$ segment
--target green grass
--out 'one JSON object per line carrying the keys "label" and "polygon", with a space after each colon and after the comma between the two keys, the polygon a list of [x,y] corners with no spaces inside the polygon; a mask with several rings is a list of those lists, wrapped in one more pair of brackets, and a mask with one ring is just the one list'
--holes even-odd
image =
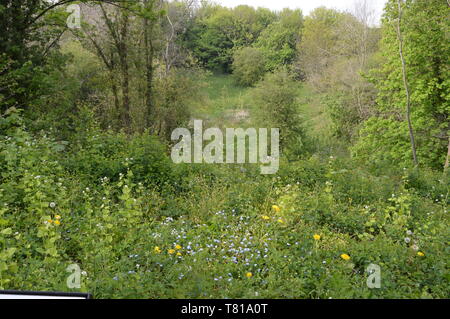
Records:
{"label": "green grass", "polygon": [[245,123],[245,118],[238,115],[250,110],[251,104],[251,95],[250,97],[251,88],[244,88],[236,85],[233,79],[230,75],[220,74],[211,74],[206,79],[207,85],[203,88],[202,92],[204,103],[193,110],[193,118],[206,120],[208,126],[222,127]]}
{"label": "green grass", "polygon": [[312,135],[318,136],[329,135],[329,128],[331,124],[331,120],[326,112],[325,106],[321,102],[321,98],[320,94],[315,93],[311,88],[306,85],[302,85],[299,89],[299,109],[305,120],[305,123]]}
{"label": "green grass", "polygon": [[310,138],[314,140],[316,145],[316,151],[322,155],[334,156],[349,157],[348,145],[344,142],[334,137],[331,128],[333,124],[324,104],[322,94],[316,92],[306,84],[299,86],[298,94],[299,112],[302,116],[304,121],[304,126]]}
{"label": "green grass", "polygon": [[[231,127],[259,127],[255,120],[255,116],[259,111],[252,98],[252,92],[254,88],[247,88],[237,85],[231,75],[215,73],[207,76],[201,92],[202,99],[193,110],[192,118],[204,120],[204,125],[208,127],[216,127],[220,128]],[[309,136],[313,140],[317,151],[325,156],[335,155],[348,157],[347,145],[339,141],[333,137],[330,129],[332,124],[329,116],[322,101],[322,96],[307,85],[299,82],[298,89],[298,98],[299,112],[303,118],[305,128]]]}
{"label": "green grass", "polygon": [[[206,120],[213,124],[217,124],[219,127],[225,124],[237,124],[232,115],[239,111],[247,111],[252,114],[259,111],[252,101],[252,92],[253,88],[247,88],[237,85],[231,75],[223,74],[211,74],[205,79],[206,83],[201,92],[203,103],[193,110],[193,117]],[[299,98],[298,100],[300,112],[303,114],[306,124],[314,136],[321,136],[328,135],[328,131],[331,124],[330,120],[320,100],[320,95],[314,93],[312,89],[303,85],[299,85]]]}

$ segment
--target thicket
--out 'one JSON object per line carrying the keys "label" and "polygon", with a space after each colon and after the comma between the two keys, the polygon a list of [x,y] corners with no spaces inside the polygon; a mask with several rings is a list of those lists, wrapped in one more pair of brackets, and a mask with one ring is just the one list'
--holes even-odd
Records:
{"label": "thicket", "polygon": [[[91,291],[95,297],[134,298],[447,298],[449,289],[448,254],[449,173],[447,168],[449,132],[448,5],[440,0],[388,0],[380,28],[371,24],[369,3],[361,0],[352,13],[320,8],[305,17],[300,10],[273,11],[241,5],[233,9],[192,1],[10,1],[0,3],[0,120],[0,289],[68,291],[66,267],[77,263],[83,271],[80,291]],[[237,124],[249,127],[279,127],[282,156],[278,175],[262,176],[257,165],[174,164],[170,158],[171,132],[176,127],[191,127],[192,118],[206,102],[211,104],[204,119],[207,126]],[[80,3],[84,19],[80,29],[67,29],[64,4]],[[229,82],[205,98],[205,92],[217,71],[233,74],[234,86]],[[370,290],[366,284],[368,264],[382,266],[382,288]],[[310,114],[319,114],[330,121],[330,126],[317,124]],[[413,162],[412,150],[417,150],[418,166]],[[411,126],[417,143],[411,146]],[[233,101],[236,105],[224,106],[224,101]],[[233,100],[224,95],[233,90]]]}

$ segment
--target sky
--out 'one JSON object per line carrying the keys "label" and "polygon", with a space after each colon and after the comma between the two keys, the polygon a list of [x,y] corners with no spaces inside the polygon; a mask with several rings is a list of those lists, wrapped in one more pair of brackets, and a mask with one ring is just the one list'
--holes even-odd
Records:
{"label": "sky", "polygon": [[[256,7],[263,7],[275,10],[280,10],[284,8],[289,8],[294,9],[298,8],[302,9],[303,13],[307,15],[315,8],[322,6],[342,10],[351,10],[355,1],[356,0],[216,0],[214,1],[224,6],[233,7],[244,4]],[[376,19],[375,24],[379,23],[384,5],[388,0],[368,0],[373,9],[376,13]]]}

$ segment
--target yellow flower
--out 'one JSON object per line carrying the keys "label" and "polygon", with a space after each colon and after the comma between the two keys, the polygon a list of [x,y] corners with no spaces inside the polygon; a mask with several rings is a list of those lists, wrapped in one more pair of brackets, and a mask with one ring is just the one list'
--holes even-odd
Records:
{"label": "yellow flower", "polygon": [[263,214],[262,219],[266,220],[270,220],[270,217],[266,215],[264,215]]}
{"label": "yellow flower", "polygon": [[175,252],[175,250],[173,249],[169,249],[168,252],[170,254],[174,254]]}
{"label": "yellow flower", "polygon": [[181,246],[177,244],[175,247],[176,250],[179,250],[183,248]]}
{"label": "yellow flower", "polygon": [[317,234],[315,234],[314,233],[313,238],[318,241],[319,240],[321,239],[321,236]]}
{"label": "yellow flower", "polygon": [[183,255],[179,252],[178,251],[176,255],[178,256],[182,256]]}
{"label": "yellow flower", "polygon": [[350,256],[347,254],[341,254],[340,257],[345,260],[350,260]]}
{"label": "yellow flower", "polygon": [[417,254],[417,255],[421,257],[425,256],[425,254],[424,253],[419,251]]}
{"label": "yellow flower", "polygon": [[55,218],[56,220],[60,220],[61,218],[61,216],[60,215],[56,215]]}
{"label": "yellow flower", "polygon": [[54,223],[54,224],[58,226],[59,224],[60,226],[60,221],[59,220],[55,220]]}
{"label": "yellow flower", "polygon": [[272,209],[277,213],[281,211],[281,208],[280,207],[276,205],[272,205]]}
{"label": "yellow flower", "polygon": [[279,217],[278,222],[282,224],[285,223],[283,219],[280,218]]}
{"label": "yellow flower", "polygon": [[246,275],[247,278],[250,278],[254,275],[250,272],[247,272]]}
{"label": "yellow flower", "polygon": [[46,221],[51,224],[51,223],[54,221],[50,219],[48,220]]}
{"label": "yellow flower", "polygon": [[154,247],[154,252],[159,254],[160,252],[161,254],[161,249],[157,246]]}

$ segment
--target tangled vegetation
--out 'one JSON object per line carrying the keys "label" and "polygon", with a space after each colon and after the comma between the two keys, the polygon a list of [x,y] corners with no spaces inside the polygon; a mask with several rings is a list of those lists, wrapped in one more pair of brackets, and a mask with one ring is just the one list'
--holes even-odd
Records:
{"label": "tangled vegetation", "polygon": [[[147,1],[129,1],[121,7],[78,0],[89,15],[86,24],[75,30],[64,30],[67,13],[57,6],[47,12],[50,1],[24,1],[20,6],[0,5],[0,20],[11,32],[0,37],[0,289],[91,292],[95,298],[448,298],[450,289],[449,256],[449,171],[442,169],[446,159],[449,124],[448,48],[444,40],[448,24],[448,7],[443,0],[388,0],[381,28],[369,25],[356,14],[350,14],[320,7],[304,18],[300,10],[273,11],[242,6],[231,9],[207,3],[196,7],[193,1]],[[172,129],[179,127],[192,128],[192,119],[203,119],[207,127],[280,127],[281,159],[278,174],[262,176],[256,164],[174,164],[170,157]],[[404,10],[403,34],[412,105],[411,119],[416,136],[419,165],[414,165],[408,131],[401,64],[393,21],[398,17],[398,2]],[[75,264],[81,268],[81,287],[69,288],[67,266]],[[381,286],[374,289],[367,285],[371,263],[381,268]],[[91,28],[94,20],[103,21],[104,28]],[[38,23],[29,19],[45,11]],[[49,43],[63,29],[65,35]],[[19,25],[30,25],[25,34]]]}

